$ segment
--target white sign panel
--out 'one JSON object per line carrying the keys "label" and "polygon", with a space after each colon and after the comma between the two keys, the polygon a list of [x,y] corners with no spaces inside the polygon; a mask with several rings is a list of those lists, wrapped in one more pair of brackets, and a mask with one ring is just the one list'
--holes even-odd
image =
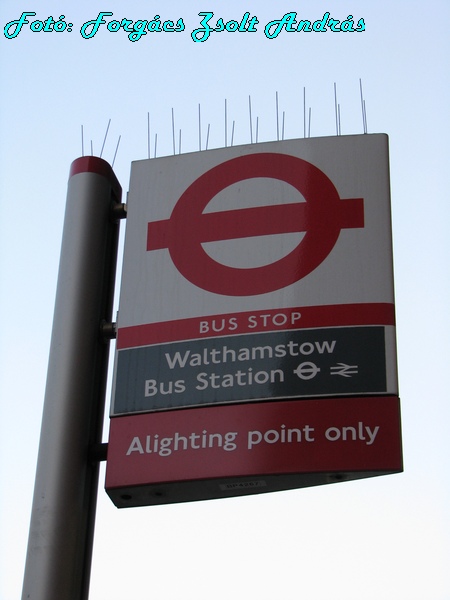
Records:
{"label": "white sign panel", "polygon": [[306,139],[263,143],[134,162],[132,166],[119,314],[112,415],[255,400],[397,394],[388,150],[386,134]]}

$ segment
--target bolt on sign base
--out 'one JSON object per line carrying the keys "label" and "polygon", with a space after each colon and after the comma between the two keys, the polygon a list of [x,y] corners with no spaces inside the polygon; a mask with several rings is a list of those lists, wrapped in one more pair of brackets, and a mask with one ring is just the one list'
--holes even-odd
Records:
{"label": "bolt on sign base", "polygon": [[118,508],[183,502],[270,492],[325,484],[402,472],[399,398],[392,396],[262,402],[179,410],[118,417],[111,420],[111,439],[109,443],[106,482],[106,491]]}

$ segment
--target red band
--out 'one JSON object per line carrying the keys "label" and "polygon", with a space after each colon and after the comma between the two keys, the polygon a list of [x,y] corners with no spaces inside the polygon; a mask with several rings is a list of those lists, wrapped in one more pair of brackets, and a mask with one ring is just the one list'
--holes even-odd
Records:
{"label": "red band", "polygon": [[273,309],[189,318],[185,319],[120,328],[117,339],[117,349],[122,349],[175,341],[270,331],[279,330],[289,330],[324,327],[376,325],[395,325],[395,313],[394,304],[386,303],[367,303],[365,304],[352,304]]}

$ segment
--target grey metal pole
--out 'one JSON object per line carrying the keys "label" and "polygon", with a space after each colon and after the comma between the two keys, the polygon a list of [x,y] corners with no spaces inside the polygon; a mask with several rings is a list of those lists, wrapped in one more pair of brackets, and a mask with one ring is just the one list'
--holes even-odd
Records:
{"label": "grey metal pole", "polygon": [[77,159],[72,163],[69,181],[45,397],[22,597],[23,600],[84,600],[88,599],[98,481],[98,463],[92,451],[101,441],[109,346],[101,334],[102,322],[111,322],[119,224],[114,215],[120,213],[121,188],[109,164],[100,158],[90,156]]}

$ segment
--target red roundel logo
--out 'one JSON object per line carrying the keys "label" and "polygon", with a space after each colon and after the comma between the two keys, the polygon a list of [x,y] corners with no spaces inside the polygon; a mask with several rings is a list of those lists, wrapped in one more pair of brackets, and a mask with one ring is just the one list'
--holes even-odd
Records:
{"label": "red roundel logo", "polygon": [[[331,180],[319,169],[306,161],[296,157],[275,153],[256,153],[235,158],[220,164],[203,174],[186,189],[177,202],[169,219],[148,223],[147,251],[167,248],[174,264],[183,276],[198,287],[220,295],[239,296],[259,295],[281,289],[298,281],[316,269],[332,250],[343,228],[364,228],[363,198],[341,199]],[[294,250],[282,258],[267,265],[253,268],[235,268],[221,264],[209,256],[201,244],[208,242],[289,233],[304,232],[305,234]],[[210,201],[222,190],[235,183],[253,178],[272,178],[290,184],[302,195],[305,201],[290,204],[255,207],[216,212],[203,212]]]}

